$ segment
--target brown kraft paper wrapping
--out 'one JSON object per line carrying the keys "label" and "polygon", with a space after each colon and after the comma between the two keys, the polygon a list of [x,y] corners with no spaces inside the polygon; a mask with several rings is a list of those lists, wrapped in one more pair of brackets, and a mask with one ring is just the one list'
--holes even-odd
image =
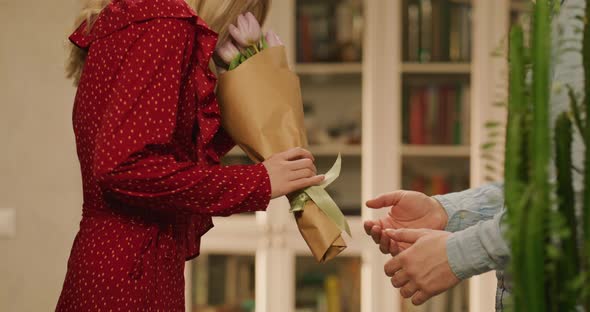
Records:
{"label": "brown kraft paper wrapping", "polygon": [[[307,147],[307,142],[299,78],[289,69],[285,50],[283,46],[266,49],[252,57],[235,69],[222,74],[219,78],[217,94],[221,110],[223,127],[248,156],[252,160],[258,163],[277,153],[282,152],[294,147]],[[334,258],[347,247],[341,235],[343,231],[312,201],[308,201],[303,212],[294,212],[299,230],[317,261],[323,263]]]}

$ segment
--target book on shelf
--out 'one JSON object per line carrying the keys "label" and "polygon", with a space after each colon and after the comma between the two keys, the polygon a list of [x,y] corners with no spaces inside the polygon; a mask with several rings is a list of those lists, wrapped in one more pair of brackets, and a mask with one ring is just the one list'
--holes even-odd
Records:
{"label": "book on shelf", "polygon": [[446,194],[451,192],[465,190],[468,186],[468,178],[465,176],[450,174],[442,174],[438,173],[427,176],[422,174],[413,173],[404,177],[404,189],[408,189],[430,195],[439,195]]}
{"label": "book on shelf", "polygon": [[360,311],[360,297],[361,263],[360,258],[355,257],[345,258],[336,261],[325,265],[320,265],[307,258],[298,260],[296,270],[296,277],[297,281],[296,286],[296,311],[316,311],[335,312]]}
{"label": "book on shelf", "polygon": [[447,0],[404,0],[404,23],[406,27],[404,34],[406,49],[404,49],[404,60],[411,62],[467,62],[471,60],[472,10],[470,5],[463,3],[458,3]]}
{"label": "book on shelf", "polygon": [[254,257],[241,256],[201,255],[199,258],[193,261],[191,278],[192,280],[192,304],[195,311],[217,311],[217,309],[239,309],[239,311],[251,311],[249,307],[254,299]]}
{"label": "book on shelf", "polygon": [[326,277],[325,283],[326,309],[327,312],[342,312],[341,305],[341,301],[342,299],[340,285],[340,278],[335,275],[331,275]]}
{"label": "book on shelf", "polygon": [[433,24],[432,17],[432,0],[420,0],[421,20],[420,24],[421,34],[421,41],[420,48],[418,54],[418,59],[422,62],[430,62],[431,58],[433,42],[433,33],[432,28]]}
{"label": "book on shelf", "polygon": [[362,12],[362,2],[358,0],[320,1],[297,1],[297,24],[296,29],[297,39],[297,61],[302,63],[315,62],[357,62],[361,60],[363,23]]}
{"label": "book on shelf", "polygon": [[405,23],[403,24],[408,25],[408,30],[405,34],[405,40],[404,40],[407,44],[405,59],[411,62],[419,62],[419,56],[416,52],[420,50],[420,8],[419,1],[415,0],[408,0],[407,14],[404,15]]}
{"label": "book on shelf", "polygon": [[470,92],[468,86],[460,85],[418,85],[416,86],[405,86],[403,94],[402,113],[403,139],[405,144],[420,145],[465,145],[469,143],[469,135],[470,111],[469,106]]}

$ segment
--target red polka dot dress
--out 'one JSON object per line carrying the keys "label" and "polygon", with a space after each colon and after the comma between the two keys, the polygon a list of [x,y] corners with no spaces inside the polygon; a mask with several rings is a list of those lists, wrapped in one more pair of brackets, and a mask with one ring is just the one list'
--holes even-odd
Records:
{"label": "red polka dot dress", "polygon": [[263,165],[221,167],[218,160],[235,145],[220,126],[220,112],[214,92],[216,81],[208,66],[216,44],[217,35],[204,24],[183,0],[114,0],[100,15],[89,33],[84,23],[70,38],[71,42],[89,51],[74,104],[73,123],[82,174],[84,196],[83,215],[67,266],[67,273],[56,311],[184,311],[184,261],[198,256],[201,237],[213,226],[211,217],[266,209],[270,198],[270,180]]}

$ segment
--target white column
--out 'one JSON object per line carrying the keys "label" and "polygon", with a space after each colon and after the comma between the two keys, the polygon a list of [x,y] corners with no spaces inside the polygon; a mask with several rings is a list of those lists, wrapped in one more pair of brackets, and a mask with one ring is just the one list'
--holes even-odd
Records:
{"label": "white column", "polygon": [[191,278],[192,272],[191,262],[185,262],[184,278],[185,280],[185,311],[189,312],[192,311],[192,282]]}
{"label": "white column", "polygon": [[284,198],[272,201],[266,213],[257,213],[257,222],[264,233],[260,235],[259,244],[256,254],[256,263],[255,268],[256,274],[255,281],[256,299],[256,312],[273,312],[278,311],[293,312],[295,307],[295,256],[292,248],[286,245],[286,230],[288,222],[294,222],[292,214],[289,213],[289,202]]}
{"label": "white column", "polygon": [[276,0],[272,2],[271,10],[264,28],[274,30],[279,36],[285,45],[290,63],[294,65],[296,46],[296,35],[295,31],[296,27],[296,9],[295,0]]}
{"label": "white column", "polygon": [[[363,158],[362,189],[363,201],[379,194],[400,188],[401,165],[401,101],[401,26],[401,0],[371,0],[365,2],[366,29],[365,34],[363,68]],[[391,285],[383,270],[383,266],[387,258],[383,256],[372,242],[364,237],[362,276],[362,312],[371,312],[375,311],[392,312],[401,310],[401,303],[399,295]],[[387,212],[363,209],[362,215],[364,220],[376,218]]]}
{"label": "white column", "polygon": [[[505,120],[506,110],[493,104],[498,101],[506,101],[507,92],[507,63],[505,58],[494,56],[495,52],[501,52],[506,55],[508,44],[508,35],[510,0],[473,0],[473,48],[471,118],[471,186],[475,187],[486,183],[486,175],[497,178],[502,176],[502,172],[486,172],[485,162],[482,158],[482,143],[489,141],[484,125],[487,121],[500,120]],[[497,283],[494,271],[473,278],[469,281],[470,289],[470,312],[480,312],[495,311],[495,294]],[[496,157],[503,159],[502,148],[494,151]],[[499,146],[503,146],[503,140],[499,140]]]}
{"label": "white column", "polygon": [[[288,213],[289,207],[288,203],[284,198],[272,202],[266,213],[257,213],[257,222],[263,233],[260,237],[256,254],[256,275],[255,279],[256,299],[256,312],[271,312],[280,311],[291,312],[295,310],[295,256],[293,250],[285,245],[287,232],[286,227],[289,222],[294,222],[292,214]],[[295,33],[295,0],[280,0],[273,1],[265,28],[274,30],[280,36],[286,47],[290,63],[294,64],[296,46]]]}

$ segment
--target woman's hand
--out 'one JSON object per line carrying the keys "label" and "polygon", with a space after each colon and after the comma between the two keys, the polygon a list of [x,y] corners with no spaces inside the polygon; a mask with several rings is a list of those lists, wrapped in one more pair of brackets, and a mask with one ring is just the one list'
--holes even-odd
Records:
{"label": "woman's hand", "polygon": [[263,164],[267,170],[270,179],[273,199],[282,196],[289,194],[295,191],[320,184],[326,178],[322,175],[317,175],[317,170],[314,164],[314,157],[310,152],[302,148],[295,148],[285,152],[279,153],[272,156],[267,160]]}
{"label": "woman's hand", "polygon": [[389,214],[381,219],[373,220],[369,220],[364,223],[365,232],[372,237],[376,244],[380,244],[380,250],[385,254],[390,254],[395,255],[409,246],[407,243],[398,244],[382,234],[383,230],[392,229],[416,229],[420,228],[438,230],[442,230],[446,227],[448,220],[447,213],[438,201],[420,192],[406,191],[401,190],[386,194],[367,202],[367,207],[375,209],[390,208]]}

